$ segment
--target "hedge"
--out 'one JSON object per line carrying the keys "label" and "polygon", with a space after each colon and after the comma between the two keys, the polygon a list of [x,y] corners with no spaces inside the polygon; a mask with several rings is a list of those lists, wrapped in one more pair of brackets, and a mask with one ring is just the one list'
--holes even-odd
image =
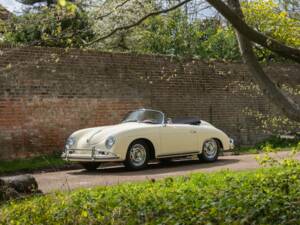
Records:
{"label": "hedge", "polygon": [[0,224],[68,224],[72,225],[81,224],[300,224],[300,166],[296,165],[243,172],[222,171],[217,173],[199,174],[174,178],[168,178],[160,181],[150,180],[146,182],[88,189],[81,189],[69,192],[57,192],[42,196],[36,196],[3,204],[0,208]]}

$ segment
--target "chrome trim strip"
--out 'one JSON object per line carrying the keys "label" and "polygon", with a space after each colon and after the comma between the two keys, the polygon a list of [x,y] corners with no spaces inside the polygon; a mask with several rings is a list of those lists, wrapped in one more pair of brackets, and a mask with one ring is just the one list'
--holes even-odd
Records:
{"label": "chrome trim strip", "polygon": [[200,152],[198,151],[194,152],[182,153],[173,154],[163,155],[158,155],[157,158],[163,158],[174,157],[187,156],[191,155],[200,154]]}

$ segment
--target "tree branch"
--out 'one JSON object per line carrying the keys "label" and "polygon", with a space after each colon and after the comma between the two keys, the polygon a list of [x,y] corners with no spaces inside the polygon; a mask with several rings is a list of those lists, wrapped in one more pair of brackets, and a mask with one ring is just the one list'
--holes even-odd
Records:
{"label": "tree branch", "polygon": [[299,63],[300,63],[300,50],[298,49],[287,46],[270,37],[266,36],[263,34],[255,30],[246,24],[240,16],[239,16],[233,11],[221,0],[206,0],[215,8],[232,24],[235,29],[239,31],[239,33],[243,35],[248,39],[286,58],[288,58],[294,60]]}
{"label": "tree branch", "polygon": [[[273,104],[277,106],[277,107],[285,116],[294,121],[300,122],[300,107],[291,99],[283,94],[281,91],[264,72],[255,55],[253,51],[252,45],[250,41],[242,34],[236,30],[236,34],[238,41],[241,54],[244,62],[247,66],[251,74],[256,82],[259,86],[263,93]],[[243,18],[243,14],[239,4],[239,0],[228,0],[229,4],[240,18]]]}
{"label": "tree branch", "polygon": [[94,40],[88,43],[87,42],[87,46],[91,45],[95,43],[105,39],[111,36],[117,32],[122,30],[126,30],[130,29],[139,25],[147,19],[151,17],[155,16],[172,11],[191,1],[192,0],[185,0],[167,9],[165,9],[153,12],[146,15],[140,19],[136,22],[129,25],[121,26],[116,28],[106,35],[105,35]]}
{"label": "tree branch", "polygon": [[[249,26],[233,11],[221,0],[205,0],[209,3],[229,21],[233,26],[236,29],[248,39],[286,58],[291,59],[299,63],[300,63],[300,50],[292,47],[287,46],[274,39],[263,34],[255,30]],[[90,42],[86,44],[88,46],[105,39],[111,36],[117,32],[123,30],[130,29],[141,24],[142,22],[151,17],[174,10],[191,1],[192,0],[185,0],[167,9],[162,10],[150,13],[146,15],[133,24],[118,27],[109,33]]]}
{"label": "tree branch", "polygon": [[[112,11],[109,12],[103,15],[101,15],[95,18],[96,19],[102,19],[112,14],[114,12]],[[119,4],[115,7],[114,8],[115,10],[123,6],[131,0],[125,0],[125,1]]]}

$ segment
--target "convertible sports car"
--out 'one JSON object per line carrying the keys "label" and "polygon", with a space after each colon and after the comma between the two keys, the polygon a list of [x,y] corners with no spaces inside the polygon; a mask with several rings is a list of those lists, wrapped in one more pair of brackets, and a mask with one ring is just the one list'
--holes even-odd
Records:
{"label": "convertible sports car", "polygon": [[162,161],[166,161],[172,158],[197,155],[202,161],[212,162],[217,160],[220,151],[234,148],[233,141],[222,131],[205,121],[192,117],[170,119],[165,117],[164,113],[160,111],[148,109],[139,109],[135,111],[129,112],[122,122],[116,125],[83,129],[75,132],[67,139],[62,158],[68,161],[80,162],[86,170],[94,170],[98,168],[101,162],[122,161],[128,169],[136,170],[146,167],[150,160],[158,159]]}

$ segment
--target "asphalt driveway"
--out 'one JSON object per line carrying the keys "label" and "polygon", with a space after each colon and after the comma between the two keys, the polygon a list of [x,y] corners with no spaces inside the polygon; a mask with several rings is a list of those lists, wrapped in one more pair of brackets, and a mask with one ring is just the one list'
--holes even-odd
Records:
{"label": "asphalt driveway", "polygon": [[[204,163],[194,159],[188,159],[177,160],[167,165],[156,163],[151,164],[148,169],[137,171],[127,171],[121,164],[117,165],[104,165],[94,172],[89,172],[82,169],[32,174],[37,181],[41,190],[46,193],[58,190],[62,190],[66,191],[82,187],[88,187],[109,185],[113,185],[126,182],[134,182],[153,179],[159,179],[172,176],[184,175],[199,172],[209,172],[227,169],[235,171],[238,170],[245,170],[258,168],[260,166],[255,159],[255,155],[232,155],[230,156],[221,156],[217,162],[211,163]],[[279,152],[276,157],[283,158],[290,154],[287,152]],[[296,159],[300,159],[300,155],[298,154]]]}

